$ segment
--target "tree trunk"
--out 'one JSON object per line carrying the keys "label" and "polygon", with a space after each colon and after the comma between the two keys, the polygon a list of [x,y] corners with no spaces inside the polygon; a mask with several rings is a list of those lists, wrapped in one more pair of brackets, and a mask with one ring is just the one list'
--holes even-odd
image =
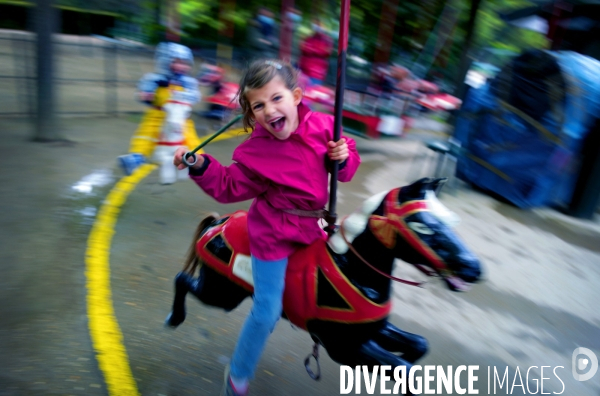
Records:
{"label": "tree trunk", "polygon": [[463,100],[466,93],[466,88],[464,82],[472,61],[470,54],[471,47],[473,42],[476,25],[476,19],[479,7],[480,7],[482,0],[471,0],[471,5],[468,23],[466,29],[466,34],[463,46],[463,50],[459,64],[459,74],[456,79],[457,85],[453,95]]}
{"label": "tree trunk", "polygon": [[389,60],[391,52],[394,32],[395,30],[396,18],[399,0],[384,0],[382,4],[382,10],[379,29],[377,44],[374,59],[374,64],[387,64]]}

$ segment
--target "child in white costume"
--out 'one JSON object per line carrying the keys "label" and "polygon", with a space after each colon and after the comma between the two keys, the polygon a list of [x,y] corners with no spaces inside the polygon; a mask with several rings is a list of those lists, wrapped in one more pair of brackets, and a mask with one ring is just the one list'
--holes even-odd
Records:
{"label": "child in white costume", "polygon": [[[187,47],[176,43],[160,43],[157,47],[155,56],[156,72],[144,75],[138,84],[138,100],[150,105],[130,143],[129,153],[119,157],[120,164],[127,175],[131,174],[139,165],[150,160],[160,138],[166,115],[163,106],[170,100],[193,105],[200,101],[201,96],[196,79],[188,75],[194,63],[192,51]],[[192,120],[188,118],[183,129],[183,143],[191,150],[200,143]]]}

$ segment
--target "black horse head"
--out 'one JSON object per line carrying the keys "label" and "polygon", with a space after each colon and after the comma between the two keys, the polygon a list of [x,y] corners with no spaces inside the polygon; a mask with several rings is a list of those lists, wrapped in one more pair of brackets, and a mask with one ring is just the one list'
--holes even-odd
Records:
{"label": "black horse head", "polygon": [[[330,246],[336,253],[344,253],[352,267],[365,266],[347,246],[347,242],[351,242],[354,249],[370,263],[388,274],[392,272],[394,257],[412,264],[428,275],[437,274],[442,277],[452,291],[463,291],[468,289],[468,284],[478,281],[481,275],[481,266],[479,261],[452,230],[452,224],[458,219],[437,200],[435,193],[442,186],[446,179],[437,179],[423,178],[410,185],[377,195],[366,201],[363,207],[344,220],[342,227],[345,234],[342,238],[340,231],[330,239]],[[366,281],[371,291],[378,289],[382,292],[377,300],[387,297],[388,292],[384,292],[386,280],[380,275],[374,272],[368,276],[372,281],[366,280],[369,269],[361,269],[359,273],[354,270],[353,278],[360,277],[362,285]],[[343,265],[347,269],[350,265]]]}
{"label": "black horse head", "polygon": [[[473,283],[479,280],[481,276],[481,265],[479,260],[467,247],[454,232],[451,228],[458,222],[458,218],[437,200],[435,193],[441,188],[446,179],[426,179],[421,179],[410,185],[399,189],[397,203],[391,211],[395,213],[402,212],[402,216],[394,220],[400,224],[399,234],[404,235],[409,248],[399,243],[396,247],[397,257],[412,264],[424,264],[429,266],[444,278],[452,290],[457,291],[465,290],[465,283]],[[402,210],[403,205],[410,207],[413,202],[425,202],[425,208],[413,210]]]}

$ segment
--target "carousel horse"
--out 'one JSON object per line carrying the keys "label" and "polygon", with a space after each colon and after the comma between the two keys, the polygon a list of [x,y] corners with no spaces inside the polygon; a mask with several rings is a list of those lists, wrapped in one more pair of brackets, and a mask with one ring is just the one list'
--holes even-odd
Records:
{"label": "carousel horse", "polygon": [[[388,322],[391,305],[391,277],[396,258],[411,264],[429,276],[441,276],[452,291],[464,291],[481,277],[480,262],[459,239],[448,224],[455,220],[455,216],[436,199],[435,191],[446,179],[430,179],[426,178],[409,185],[378,194],[365,201],[362,207],[344,219],[332,235],[298,250],[289,258],[282,316],[296,326],[309,332],[317,347],[322,345],[333,360],[343,365],[377,365],[406,366],[407,372],[415,361],[427,352],[427,342],[424,337],[403,331]],[[253,292],[247,225],[247,211],[238,211],[222,217],[208,216],[198,227],[183,270],[175,277],[175,295],[172,310],[166,320],[166,326],[177,327],[185,320],[185,300],[187,293],[191,293],[204,303],[231,311]],[[199,277],[192,275],[199,267]]]}
{"label": "carousel horse", "polygon": [[159,175],[161,184],[171,184],[180,179],[188,179],[187,170],[178,170],[173,163],[173,157],[177,148],[185,144],[184,139],[184,129],[192,110],[192,105],[176,96],[177,92],[175,92],[174,97],[168,100],[162,107],[165,112],[165,117],[158,142],[154,152],[154,160],[160,167]]}

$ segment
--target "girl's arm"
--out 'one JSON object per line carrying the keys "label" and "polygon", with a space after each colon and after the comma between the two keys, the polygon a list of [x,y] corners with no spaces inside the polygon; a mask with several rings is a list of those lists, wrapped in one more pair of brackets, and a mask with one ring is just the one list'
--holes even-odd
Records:
{"label": "girl's arm", "polygon": [[138,87],[137,99],[151,106],[154,100],[154,95],[156,90],[159,86],[160,81],[164,80],[164,76],[154,73],[148,73],[141,78],[138,83]]}
{"label": "girl's arm", "polygon": [[256,175],[243,165],[235,162],[228,166],[224,166],[211,156],[207,154],[203,154],[204,164],[199,168],[190,168],[190,177],[204,192],[212,197],[220,203],[233,203],[248,200],[256,197],[265,191],[268,186],[268,181]]}

